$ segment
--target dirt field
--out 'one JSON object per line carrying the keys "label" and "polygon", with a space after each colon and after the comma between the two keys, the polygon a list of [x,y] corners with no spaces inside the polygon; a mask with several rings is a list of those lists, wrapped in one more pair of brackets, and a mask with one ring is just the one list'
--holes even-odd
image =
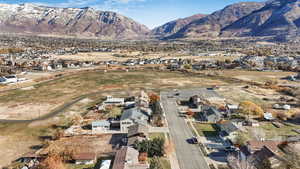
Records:
{"label": "dirt field", "polygon": [[209,70],[211,71],[202,71],[205,73],[213,73],[222,76],[226,77],[230,77],[246,81],[253,82],[257,82],[264,83],[269,80],[275,80],[279,82],[280,83],[289,83],[293,84],[297,82],[292,82],[285,80],[283,80],[281,79],[290,75],[295,75],[295,73],[291,72],[271,72],[253,71],[235,70],[219,70],[213,71]]}
{"label": "dirt field", "polygon": [[97,154],[98,157],[108,156],[112,153],[115,152],[115,148],[120,141],[124,138],[124,135],[103,135],[99,136],[89,136],[81,137],[83,136],[77,137],[68,137],[52,142],[49,147],[42,152],[41,153],[46,155],[49,151],[53,151],[58,152],[63,151],[67,149],[71,150],[75,153],[93,153]]}
{"label": "dirt field", "polygon": [[[157,58],[171,59],[174,58],[189,59],[193,59],[197,61],[210,60],[221,60],[223,61],[227,59],[232,60],[233,60],[239,57],[237,56],[225,56],[221,54],[220,55],[212,56],[196,56],[190,55],[183,53],[172,53],[168,52],[162,53],[151,53],[133,52],[127,53],[129,52],[92,52],[88,53],[80,53],[73,55],[53,55],[53,58],[58,59],[72,60],[81,61],[92,61],[96,62],[112,60],[119,61],[125,61],[129,59],[142,58],[146,58],[150,59]],[[116,57],[116,55],[124,55],[127,57]]]}
{"label": "dirt field", "polygon": [[35,85],[29,90],[18,89],[16,90],[0,93],[0,103],[1,107],[0,112],[0,117],[12,119],[30,119],[44,115],[58,107],[80,96],[89,94],[102,92],[103,93],[113,91],[121,91],[129,94],[132,91],[141,89],[152,90],[174,87],[183,87],[190,86],[188,87],[198,86],[220,85],[224,85],[225,83],[215,80],[204,79],[200,77],[188,77],[182,74],[169,72],[150,72],[146,71],[144,72],[111,72],[107,73],[99,72],[89,72],[66,76],[66,77],[48,82]]}

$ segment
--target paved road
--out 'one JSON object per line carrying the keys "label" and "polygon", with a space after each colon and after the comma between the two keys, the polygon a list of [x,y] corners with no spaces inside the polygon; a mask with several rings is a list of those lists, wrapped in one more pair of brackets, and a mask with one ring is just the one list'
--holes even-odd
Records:
{"label": "paved road", "polygon": [[193,145],[189,144],[185,141],[193,136],[193,134],[191,130],[188,125],[183,118],[179,117],[178,116],[178,110],[176,104],[176,99],[172,98],[167,98],[167,93],[162,92],[164,93],[161,93],[161,100],[163,108],[165,112],[169,127],[171,138],[175,146],[177,158],[179,163],[180,169],[209,169],[208,165],[205,160],[204,156],[197,145]]}

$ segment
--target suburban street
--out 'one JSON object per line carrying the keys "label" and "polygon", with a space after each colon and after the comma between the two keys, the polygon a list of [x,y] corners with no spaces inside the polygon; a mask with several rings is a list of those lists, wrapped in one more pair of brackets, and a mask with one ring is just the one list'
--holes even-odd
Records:
{"label": "suburban street", "polygon": [[161,95],[161,102],[166,115],[167,120],[169,127],[171,139],[175,145],[176,153],[178,160],[180,168],[181,169],[209,169],[209,167],[205,160],[203,153],[202,153],[197,145],[193,145],[188,143],[187,140],[193,136],[193,134],[187,123],[185,122],[184,118],[178,116],[178,110],[176,104],[176,99],[174,98],[168,98],[168,93],[166,92],[162,92]]}

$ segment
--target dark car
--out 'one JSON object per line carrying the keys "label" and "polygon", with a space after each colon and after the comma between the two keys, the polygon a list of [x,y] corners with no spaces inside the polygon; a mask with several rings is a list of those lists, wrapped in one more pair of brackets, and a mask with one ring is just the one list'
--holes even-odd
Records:
{"label": "dark car", "polygon": [[236,148],[233,146],[228,146],[227,148],[226,146],[224,150],[228,152],[232,152],[236,151]]}
{"label": "dark car", "polygon": [[198,144],[199,143],[197,138],[195,137],[193,137],[189,139],[186,141],[190,144]]}

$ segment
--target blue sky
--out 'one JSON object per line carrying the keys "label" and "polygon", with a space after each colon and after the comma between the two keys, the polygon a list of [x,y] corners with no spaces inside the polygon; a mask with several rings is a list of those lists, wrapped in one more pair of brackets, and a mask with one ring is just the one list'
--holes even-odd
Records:
{"label": "blue sky", "polygon": [[[221,9],[227,5],[238,2],[240,2],[243,0],[0,0],[0,3],[9,3],[13,4],[28,3],[34,3],[46,5],[50,6],[63,7],[85,7],[89,6],[101,10],[105,10],[114,11],[129,17],[151,28],[158,26],[175,19],[189,16],[200,13],[207,14],[211,13],[217,10]],[[261,0],[251,0],[254,1],[263,1]]]}

